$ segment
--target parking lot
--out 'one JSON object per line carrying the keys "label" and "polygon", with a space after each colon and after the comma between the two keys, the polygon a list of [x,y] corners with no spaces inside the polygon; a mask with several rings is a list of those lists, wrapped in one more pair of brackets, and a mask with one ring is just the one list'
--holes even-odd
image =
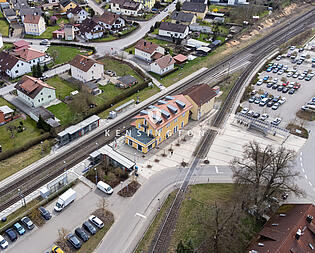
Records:
{"label": "parking lot", "polygon": [[266,65],[265,70],[259,73],[259,81],[251,85],[254,90],[251,94],[250,99],[240,104],[244,108],[243,113],[257,118],[261,118],[262,114],[267,114],[268,118],[264,120],[272,122],[275,118],[280,118],[281,122],[276,124],[282,127],[286,127],[287,124],[294,121],[299,124],[295,113],[300,110],[302,106],[306,104],[315,94],[315,80],[314,76],[315,70],[314,62],[312,68],[312,62],[315,58],[315,51],[313,51],[309,48],[303,50],[292,47],[284,55],[280,55],[270,63]]}

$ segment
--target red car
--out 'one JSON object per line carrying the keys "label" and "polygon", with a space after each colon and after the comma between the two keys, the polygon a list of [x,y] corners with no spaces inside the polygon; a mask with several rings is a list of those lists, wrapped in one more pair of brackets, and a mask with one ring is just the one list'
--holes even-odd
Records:
{"label": "red car", "polygon": [[290,82],[287,82],[282,84],[284,87],[290,84]]}
{"label": "red car", "polygon": [[296,83],[293,88],[295,89],[299,89],[301,86],[301,84],[300,83]]}

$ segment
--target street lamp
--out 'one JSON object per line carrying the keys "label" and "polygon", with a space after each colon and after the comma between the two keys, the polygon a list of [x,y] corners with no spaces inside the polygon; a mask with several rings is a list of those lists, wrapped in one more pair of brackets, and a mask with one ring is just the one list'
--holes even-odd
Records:
{"label": "street lamp", "polygon": [[22,193],[20,188],[18,188],[18,192],[20,197],[22,201],[22,206],[26,206],[26,203],[24,195]]}
{"label": "street lamp", "polygon": [[97,185],[98,179],[97,170],[98,169],[94,168],[95,174],[95,182]]}

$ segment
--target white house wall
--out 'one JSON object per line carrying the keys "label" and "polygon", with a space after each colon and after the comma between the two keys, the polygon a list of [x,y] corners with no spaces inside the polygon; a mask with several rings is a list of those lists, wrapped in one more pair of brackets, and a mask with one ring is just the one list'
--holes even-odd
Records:
{"label": "white house wall", "polygon": [[101,78],[103,75],[104,69],[103,65],[99,64],[95,64],[86,72],[85,72],[73,66],[71,66],[71,76],[74,78],[83,82],[91,81],[92,80]]}
{"label": "white house wall", "polygon": [[30,97],[23,93],[18,90],[17,91],[18,96],[20,100],[21,100],[28,105],[32,107],[38,107],[47,105],[52,101],[56,99],[55,91],[54,89],[44,88],[37,94],[37,95],[34,99],[30,98]]}
{"label": "white house wall", "polygon": [[19,60],[16,64],[11,70],[7,70],[6,73],[9,76],[13,79],[23,75],[31,72],[31,68],[30,63]]}
{"label": "white house wall", "polygon": [[188,34],[188,29],[187,27],[184,33],[180,33],[176,32],[168,31],[160,29],[159,30],[159,35],[162,36],[171,37],[184,39]]}

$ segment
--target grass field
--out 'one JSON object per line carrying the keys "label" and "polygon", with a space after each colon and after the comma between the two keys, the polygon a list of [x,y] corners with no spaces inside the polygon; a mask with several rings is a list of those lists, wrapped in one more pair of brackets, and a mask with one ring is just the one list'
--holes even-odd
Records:
{"label": "grass field", "polygon": [[24,36],[24,38],[35,39],[33,38],[38,39],[52,39],[52,32],[59,29],[61,27],[58,25],[54,25],[56,26],[47,26],[45,31],[40,35],[39,36],[35,35],[29,35],[29,34]]}
{"label": "grass field", "polygon": [[74,58],[77,54],[84,54],[88,51],[84,49],[80,49],[79,47],[63,46],[50,46],[47,51],[47,53],[49,53],[52,57],[54,54],[54,50],[56,53],[56,57],[54,60],[54,65],[61,64],[68,62]]}
{"label": "grass field", "polygon": [[63,100],[66,96],[70,96],[70,92],[76,90],[75,86],[68,82],[58,76],[54,76],[44,81],[48,84],[55,88],[56,88],[56,97],[59,99]]}
{"label": "grass field", "polygon": [[0,34],[2,34],[4,36],[8,36],[9,32],[9,25],[7,21],[4,17],[1,11],[0,12]]}
{"label": "grass field", "polygon": [[3,43],[3,47],[0,48],[0,51],[12,49],[13,46],[12,43]]}
{"label": "grass field", "polygon": [[61,103],[47,107],[47,109],[55,115],[55,117],[59,119],[61,125],[66,125],[70,124],[75,121],[78,117],[78,115],[66,104],[62,102]]}
{"label": "grass field", "polygon": [[41,148],[41,144],[37,144],[25,151],[15,155],[7,159],[0,161],[0,181],[12,175],[22,169],[28,166],[36,161],[40,159],[48,153],[42,154]]}
{"label": "grass field", "polygon": [[[196,185],[190,186],[180,209],[176,225],[171,240],[170,245],[167,252],[176,252],[176,247],[180,240],[187,242],[190,238],[194,246],[200,245],[200,243],[205,239],[205,234],[198,219],[200,213],[206,211],[208,206],[213,205],[215,201],[219,204],[229,201],[230,197],[234,189],[234,184],[200,184]],[[148,252],[147,251],[158,228],[162,222],[174,198],[175,192],[173,192],[167,199],[156,219],[153,222],[144,236],[136,251],[137,253]],[[251,219],[245,221],[249,226],[253,226]],[[256,231],[260,229],[260,226],[255,227]],[[238,252],[242,252],[241,247]],[[249,235],[250,238],[252,235]]]}

